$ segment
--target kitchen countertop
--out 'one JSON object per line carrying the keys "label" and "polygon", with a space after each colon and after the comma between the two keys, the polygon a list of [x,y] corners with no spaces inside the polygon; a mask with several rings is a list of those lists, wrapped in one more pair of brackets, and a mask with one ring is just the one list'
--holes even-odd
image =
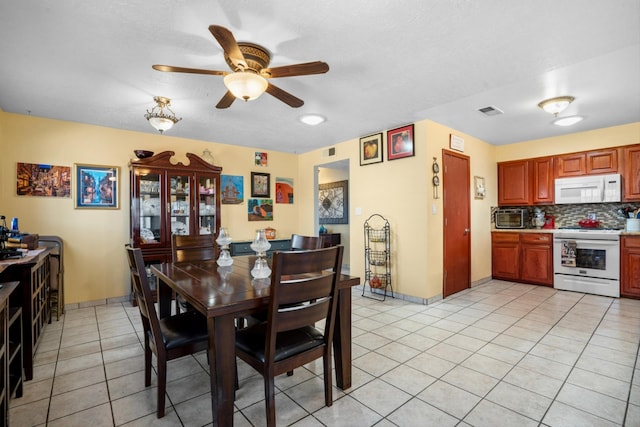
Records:
{"label": "kitchen countertop", "polygon": [[552,233],[556,230],[554,229],[534,229],[536,228],[530,229],[499,229],[494,227],[491,231],[494,232],[508,232],[529,233]]}
{"label": "kitchen countertop", "polygon": [[[553,233],[561,229],[498,229],[494,227],[491,231],[494,232],[507,232],[528,233]],[[633,232],[629,231],[621,230],[620,236],[640,236],[640,232]]]}

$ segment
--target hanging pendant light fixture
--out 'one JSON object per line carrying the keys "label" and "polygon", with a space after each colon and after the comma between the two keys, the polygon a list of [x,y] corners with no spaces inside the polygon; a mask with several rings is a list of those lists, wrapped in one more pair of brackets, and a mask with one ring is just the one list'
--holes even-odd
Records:
{"label": "hanging pendant light fixture", "polygon": [[557,117],[558,114],[566,109],[569,105],[569,104],[575,100],[575,98],[571,96],[562,96],[544,100],[539,103],[538,106],[545,111]]}
{"label": "hanging pendant light fixture", "polygon": [[[144,117],[148,120],[151,125],[162,134],[163,132],[172,128],[174,124],[183,119],[181,118],[177,118],[172,110],[171,111],[170,104],[171,100],[168,98],[160,96],[155,96],[153,100],[157,103],[150,111],[148,110]],[[168,113],[164,111],[165,109],[169,112]]]}
{"label": "hanging pendant light fixture", "polygon": [[250,71],[241,71],[228,74],[224,77],[224,83],[228,90],[237,98],[247,101],[256,99],[265,92],[268,86],[268,83],[266,79],[258,74]]}

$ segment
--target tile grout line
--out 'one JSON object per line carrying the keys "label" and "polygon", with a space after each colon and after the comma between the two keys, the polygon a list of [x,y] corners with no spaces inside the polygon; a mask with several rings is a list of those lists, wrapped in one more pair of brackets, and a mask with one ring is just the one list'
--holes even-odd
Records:
{"label": "tile grout line", "polygon": [[[554,402],[556,402],[559,395],[576,366],[576,365],[584,353],[589,343],[593,337],[596,333],[598,326],[601,325],[606,313],[610,308],[612,304],[613,300],[609,301],[609,305],[603,314],[598,323],[594,328],[592,333],[577,357],[570,370],[566,376],[558,390],[553,398],[551,403],[541,418],[540,423],[544,420]],[[569,403],[559,402],[576,409],[588,413],[595,417],[608,421],[607,419],[588,411],[585,411],[581,409],[568,404]],[[579,302],[585,298],[584,294],[572,307],[572,309],[577,306]],[[566,316],[566,314],[560,319],[560,320]]]}

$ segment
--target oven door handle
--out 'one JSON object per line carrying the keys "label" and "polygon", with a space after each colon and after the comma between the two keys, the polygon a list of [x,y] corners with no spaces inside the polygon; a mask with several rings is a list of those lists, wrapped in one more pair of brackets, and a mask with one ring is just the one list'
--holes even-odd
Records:
{"label": "oven door handle", "polygon": [[615,246],[619,245],[619,240],[590,240],[578,238],[576,239],[567,238],[567,239],[560,238],[556,238],[555,242],[559,243],[563,241],[575,241],[579,245],[584,245],[611,246]]}

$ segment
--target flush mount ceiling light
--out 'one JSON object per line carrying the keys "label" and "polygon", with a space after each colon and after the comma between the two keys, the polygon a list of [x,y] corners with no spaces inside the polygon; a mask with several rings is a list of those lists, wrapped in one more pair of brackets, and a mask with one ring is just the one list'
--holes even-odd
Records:
{"label": "flush mount ceiling light", "polygon": [[237,98],[247,101],[256,99],[265,92],[268,86],[267,80],[263,77],[251,71],[246,71],[227,74],[224,78],[224,83],[228,90]]}
{"label": "flush mount ceiling light", "polygon": [[554,125],[563,126],[570,126],[579,122],[583,120],[583,116],[574,115],[576,116],[572,116],[562,117],[557,119],[552,122]]}
{"label": "flush mount ceiling light", "polygon": [[299,120],[303,123],[308,125],[313,126],[317,125],[326,121],[326,118],[320,115],[316,114],[307,114],[300,117]]}
{"label": "flush mount ceiling light", "polygon": [[560,97],[551,98],[540,102],[538,106],[545,111],[557,117],[558,114],[566,109],[569,105],[569,104],[575,100],[575,98],[571,96],[562,96]]}
{"label": "flush mount ceiling light", "polygon": [[[181,120],[181,118],[177,118],[170,107],[170,99],[162,96],[155,96],[154,100],[157,104],[149,111],[148,109],[145,117],[153,127],[161,133],[172,128],[174,124]],[[168,113],[164,111],[165,109],[169,112]]]}

